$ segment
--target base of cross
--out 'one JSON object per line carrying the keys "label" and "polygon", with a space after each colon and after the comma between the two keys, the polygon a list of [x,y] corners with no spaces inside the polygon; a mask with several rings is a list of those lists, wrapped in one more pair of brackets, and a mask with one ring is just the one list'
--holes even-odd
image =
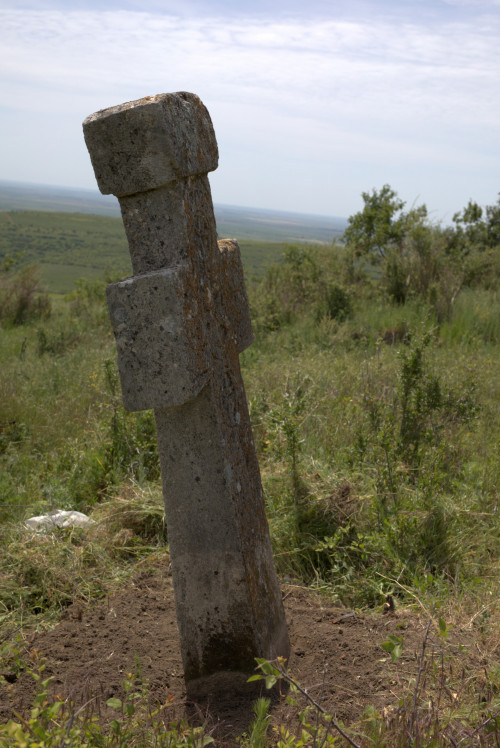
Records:
{"label": "base of cross", "polygon": [[241,673],[249,677],[254,671],[257,658],[289,657],[289,641],[279,585],[275,571],[260,479],[241,376],[237,370],[223,375],[204,388],[198,396],[181,408],[159,409],[155,411],[175,597],[186,684],[197,689],[205,678],[215,676],[224,683],[232,672],[232,681],[238,681]]}
{"label": "base of cross", "polygon": [[215,673],[206,677],[197,679],[186,684],[186,695],[188,700],[201,707],[208,705],[222,707],[226,701],[234,707],[235,699],[251,707],[257,698],[263,695],[273,697],[274,691],[266,688],[263,680],[249,682],[249,677],[253,674],[226,671]]}

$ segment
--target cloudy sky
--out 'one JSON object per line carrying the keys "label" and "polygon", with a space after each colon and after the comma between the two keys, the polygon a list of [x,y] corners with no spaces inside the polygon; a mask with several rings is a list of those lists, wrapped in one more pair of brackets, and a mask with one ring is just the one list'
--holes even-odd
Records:
{"label": "cloudy sky", "polygon": [[0,0],[0,178],[64,186],[95,188],[95,181],[81,131],[81,121],[93,111],[152,94],[185,90],[197,93],[211,112],[219,145],[221,166],[211,177],[214,202],[347,217],[362,207],[361,193],[389,183],[409,205],[425,202],[435,218],[446,222],[472,198],[483,205],[496,203],[500,187],[500,0],[52,0]]}

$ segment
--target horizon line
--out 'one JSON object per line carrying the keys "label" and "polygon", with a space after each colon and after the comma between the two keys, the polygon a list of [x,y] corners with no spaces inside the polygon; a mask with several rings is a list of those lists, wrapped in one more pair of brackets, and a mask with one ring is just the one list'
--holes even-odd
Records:
{"label": "horizon line", "polygon": [[[56,185],[39,182],[25,181],[7,179],[0,177],[0,184],[30,188],[39,188],[56,191],[60,190],[62,191],[78,193],[87,193],[95,199],[101,199],[107,201],[116,201],[119,208],[118,199],[113,195],[103,195],[98,189],[94,189],[87,187],[77,187],[61,185]],[[342,216],[296,211],[255,206],[241,205],[214,201],[214,207],[240,209],[238,210],[256,211],[281,214],[293,216],[306,216],[315,218],[347,222],[348,217]]]}

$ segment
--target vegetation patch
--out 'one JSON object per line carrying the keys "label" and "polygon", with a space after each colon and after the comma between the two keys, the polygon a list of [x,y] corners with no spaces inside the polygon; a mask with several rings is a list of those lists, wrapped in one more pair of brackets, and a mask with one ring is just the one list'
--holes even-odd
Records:
{"label": "vegetation patch", "polygon": [[[296,639],[290,670],[262,673],[297,689],[287,712],[261,700],[239,732],[240,745],[343,745],[347,739],[335,728],[334,722],[358,745],[496,745],[499,729],[497,640],[499,584],[500,385],[499,206],[481,209],[471,202],[446,229],[431,224],[423,207],[408,211],[390,187],[363,195],[364,209],[350,219],[343,243],[328,246],[286,245],[280,260],[249,279],[248,287],[257,341],[240,356],[265,491],[276,563],[288,596],[302,595],[292,616],[304,607],[323,642],[337,633],[327,668],[301,678],[299,652],[320,651],[321,641]],[[10,715],[0,730],[0,746],[15,745],[62,745],[62,724],[75,745],[149,745],[161,727],[174,745],[203,745],[203,740],[222,741],[207,720],[196,733],[182,715],[146,707],[159,693],[134,674],[133,662],[124,670],[102,725],[61,694],[32,652],[32,636],[46,634],[63,613],[81,605],[85,615],[142,571],[163,574],[167,550],[153,414],[123,411],[102,280],[80,280],[70,294],[49,300],[33,267],[5,261],[0,274],[1,367],[0,372],[0,667],[5,689],[34,672],[40,699],[20,718]],[[342,639],[353,619],[377,632],[369,660],[390,667],[394,699],[373,700],[354,712],[346,707],[362,699],[352,680],[343,682],[345,711],[323,699],[342,663]],[[55,508],[85,511],[98,521],[90,531],[67,530],[47,535],[29,533],[23,519]],[[303,695],[324,682],[312,695],[323,711]],[[366,686],[369,695],[376,693],[375,674]],[[471,655],[461,661],[460,645]]]}

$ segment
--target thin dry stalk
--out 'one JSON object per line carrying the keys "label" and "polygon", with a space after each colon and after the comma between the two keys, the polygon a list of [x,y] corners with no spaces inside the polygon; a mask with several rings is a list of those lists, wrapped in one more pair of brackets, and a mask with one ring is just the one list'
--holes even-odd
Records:
{"label": "thin dry stalk", "polygon": [[417,716],[418,706],[418,697],[421,677],[425,667],[425,656],[428,638],[432,621],[430,617],[429,619],[422,644],[422,648],[419,663],[419,668],[416,681],[414,693],[412,713],[410,722],[408,740],[408,748],[411,748],[413,737],[413,733]]}
{"label": "thin dry stalk", "polygon": [[276,668],[284,680],[285,680],[295,687],[299,692],[303,694],[308,701],[313,705],[317,712],[329,717],[329,721],[327,727],[327,734],[331,727],[335,729],[354,748],[362,748],[358,744],[353,741],[342,729],[339,724],[335,721],[333,716],[330,716],[318,702],[312,697],[310,695],[307,690],[303,688],[290,676],[286,672],[278,661],[273,662],[273,664]]}

